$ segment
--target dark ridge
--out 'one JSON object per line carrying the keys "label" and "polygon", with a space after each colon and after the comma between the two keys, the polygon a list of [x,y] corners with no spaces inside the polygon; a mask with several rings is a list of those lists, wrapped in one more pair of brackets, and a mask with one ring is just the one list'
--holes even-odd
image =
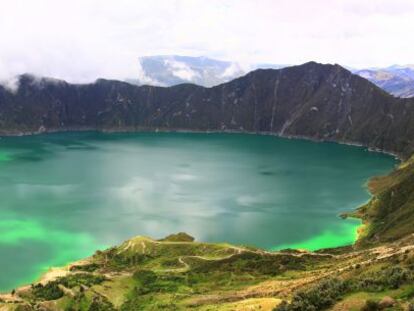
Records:
{"label": "dark ridge", "polygon": [[360,144],[371,148],[395,153],[406,158],[414,152],[414,100],[395,98],[368,81],[337,65],[309,62],[302,65],[278,69],[258,69],[230,82],[209,88],[188,84],[183,84],[172,87],[138,86],[119,81],[100,79],[90,84],[70,84],[59,80],[41,79],[28,75],[20,76],[20,88],[14,93],[0,86],[0,135],[32,134],[41,132],[89,129],[112,131],[165,130],[230,131],[266,133],[282,136]]}

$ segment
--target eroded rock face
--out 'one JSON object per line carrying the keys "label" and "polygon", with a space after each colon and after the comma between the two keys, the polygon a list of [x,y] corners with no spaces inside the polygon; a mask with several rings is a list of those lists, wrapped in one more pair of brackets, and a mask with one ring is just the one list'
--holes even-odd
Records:
{"label": "eroded rock face", "polygon": [[187,84],[166,88],[150,86],[137,86],[118,81],[98,80],[94,84],[77,85],[49,79],[40,79],[26,75],[20,77],[18,90],[14,93],[0,86],[0,134],[14,134],[35,133],[48,131],[92,129],[114,131],[159,130],[238,131],[270,133],[282,136],[301,136],[313,139],[356,143],[398,153],[406,156],[414,152],[414,100],[394,98],[366,80],[337,65],[323,65],[312,62],[303,65],[276,70],[258,70],[225,84],[210,88]]}

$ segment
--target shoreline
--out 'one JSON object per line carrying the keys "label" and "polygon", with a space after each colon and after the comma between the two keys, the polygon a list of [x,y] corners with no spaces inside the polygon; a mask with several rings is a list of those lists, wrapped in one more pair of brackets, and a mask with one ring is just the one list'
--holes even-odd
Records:
{"label": "shoreline", "polygon": [[[317,143],[333,143],[341,145],[345,145],[363,148],[370,152],[380,153],[394,157],[400,164],[405,160],[397,153],[376,148],[371,148],[360,143],[349,141],[341,141],[320,139],[299,135],[283,135],[273,132],[260,132],[233,130],[211,130],[207,131],[203,130],[171,129],[126,128],[124,129],[100,129],[89,127],[80,127],[78,128],[71,128],[46,130],[41,130],[33,132],[20,132],[5,134],[0,132],[0,144],[2,138],[11,137],[21,137],[65,133],[81,133],[92,132],[106,134],[110,134],[123,133],[127,134],[142,133],[183,133],[206,134],[243,134],[250,135],[273,136],[279,138],[294,140],[300,140],[309,141]],[[337,246],[332,248],[350,246],[355,247],[360,239],[364,228],[369,225],[363,220],[362,216],[356,214],[361,207],[366,205],[372,200],[373,196],[366,185],[373,176],[369,177],[364,186],[370,197],[365,203],[358,206],[353,211],[341,213],[339,216],[345,219],[348,218],[357,219],[362,222],[356,228],[356,240],[351,244]],[[64,266],[55,267],[51,267],[37,278],[33,283],[41,283],[50,281],[59,277],[63,273],[67,273],[71,266],[83,261],[87,261],[89,258],[82,258],[68,263]],[[9,296],[10,291],[0,291],[0,299]],[[25,290],[29,285],[23,285],[16,288],[16,291]],[[319,248],[308,252],[318,252],[328,248]],[[275,250],[268,250],[272,252]]]}
{"label": "shoreline", "polygon": [[347,140],[323,139],[313,137],[305,135],[282,135],[278,132],[262,131],[230,130],[202,130],[178,128],[164,128],[142,127],[136,127],[114,128],[110,129],[106,128],[88,127],[72,127],[52,129],[41,128],[35,131],[0,131],[0,138],[13,137],[20,137],[44,135],[50,134],[63,133],[90,132],[95,132],[108,134],[123,133],[129,134],[138,133],[185,133],[208,134],[238,134],[255,135],[272,136],[281,138],[305,140],[320,143],[334,143],[338,144],[365,148],[370,152],[380,153],[392,156],[397,160],[402,162],[402,161],[406,160],[403,155],[395,151],[372,147],[359,142]]}
{"label": "shoreline", "polygon": [[[29,284],[29,283],[18,286],[13,290],[17,293],[23,292],[31,288],[31,284],[40,284],[44,285],[51,281],[53,281],[60,277],[64,277],[70,273],[70,270],[73,266],[86,264],[90,262],[91,255],[88,257],[79,259],[79,260],[72,261],[64,265],[60,266],[53,266],[49,267],[46,271],[42,272],[36,279]],[[7,291],[0,291],[0,302],[3,298],[7,303],[7,300],[16,300],[16,295],[11,295],[11,290]]]}

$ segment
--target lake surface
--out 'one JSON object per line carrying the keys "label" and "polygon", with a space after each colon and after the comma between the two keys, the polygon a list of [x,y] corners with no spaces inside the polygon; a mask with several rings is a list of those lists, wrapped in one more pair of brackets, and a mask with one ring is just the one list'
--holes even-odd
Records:
{"label": "lake surface", "polygon": [[67,133],[0,139],[0,291],[8,290],[22,284],[32,282],[50,266],[62,265],[92,254],[96,249],[109,247],[135,235],[145,235],[158,238],[183,230],[201,241],[254,245],[269,249],[292,247],[313,249],[351,244],[356,237],[357,220],[343,220],[337,216],[342,212],[352,210],[370,198],[363,185],[369,177],[389,172],[397,162],[393,157],[382,154],[369,152],[363,148],[327,143],[318,143],[265,136],[233,134],[148,133],[126,134]]}

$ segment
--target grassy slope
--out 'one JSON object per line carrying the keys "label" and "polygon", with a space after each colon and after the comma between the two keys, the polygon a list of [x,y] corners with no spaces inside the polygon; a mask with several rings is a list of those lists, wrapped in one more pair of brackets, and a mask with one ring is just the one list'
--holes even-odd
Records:
{"label": "grassy slope", "polygon": [[414,232],[414,157],[401,164],[395,171],[386,176],[372,178],[369,183],[369,188],[373,196],[369,203],[359,209],[355,214],[363,219],[367,226],[363,233],[359,242],[360,246],[374,245],[395,240]]}
{"label": "grassy slope", "polygon": [[[364,275],[364,283],[368,279],[378,279],[383,282],[382,272],[388,275],[384,279],[389,279],[387,270],[397,264],[409,272],[414,261],[414,238],[410,237],[382,246],[361,251],[336,250],[336,254],[296,252],[279,252],[271,253],[256,249],[206,243],[158,241],[143,237],[136,237],[119,246],[102,252],[98,252],[92,257],[64,268],[64,276],[56,279],[49,279],[42,284],[20,289],[12,296],[4,296],[5,303],[0,304],[0,310],[61,310],[249,310],[272,310],[283,300],[291,300],[293,294],[328,279],[358,280]],[[395,289],[386,284],[374,289],[367,287],[368,291],[349,291],[343,294],[341,303],[363,304],[366,297],[380,298],[386,295],[393,295],[403,306],[414,294],[411,278],[405,280]]]}
{"label": "grassy slope", "polygon": [[197,310],[237,310],[239,302],[241,310],[249,305],[273,308],[279,300],[273,296],[279,293],[287,293],[287,289],[297,283],[296,279],[299,275],[314,279],[314,270],[324,266],[333,257],[321,254],[293,253],[269,253],[262,250],[234,246],[223,244],[214,244],[191,242],[156,241],[145,237],[136,237],[117,247],[100,252],[79,264],[75,264],[66,268],[66,275],[54,281],[45,282],[43,286],[34,286],[21,289],[12,297],[8,296],[2,299],[19,302],[4,304],[11,310],[17,306],[36,305],[53,310],[95,310],[92,304],[101,305],[97,310],[110,310],[114,308],[122,310],[156,310],[160,309],[175,310],[184,310],[190,308]]}
{"label": "grassy slope", "polygon": [[380,300],[389,295],[395,300],[394,310],[405,309],[414,297],[414,234],[414,157],[404,163],[390,175],[372,179],[369,185],[373,195],[373,199],[354,214],[364,219],[366,228],[356,248],[346,247],[309,253],[296,251],[271,253],[258,249],[219,244],[192,242],[192,238],[182,232],[159,241],[144,237],[136,237],[118,246],[96,254],[90,258],[69,266],[59,272],[60,277],[46,277],[42,284],[19,289],[15,294],[0,296],[0,310],[188,310],[273,310],[283,299],[292,302],[279,310],[308,310],[305,306],[311,304],[313,299],[320,302],[323,296],[327,307],[337,310],[360,310],[368,299]]}

